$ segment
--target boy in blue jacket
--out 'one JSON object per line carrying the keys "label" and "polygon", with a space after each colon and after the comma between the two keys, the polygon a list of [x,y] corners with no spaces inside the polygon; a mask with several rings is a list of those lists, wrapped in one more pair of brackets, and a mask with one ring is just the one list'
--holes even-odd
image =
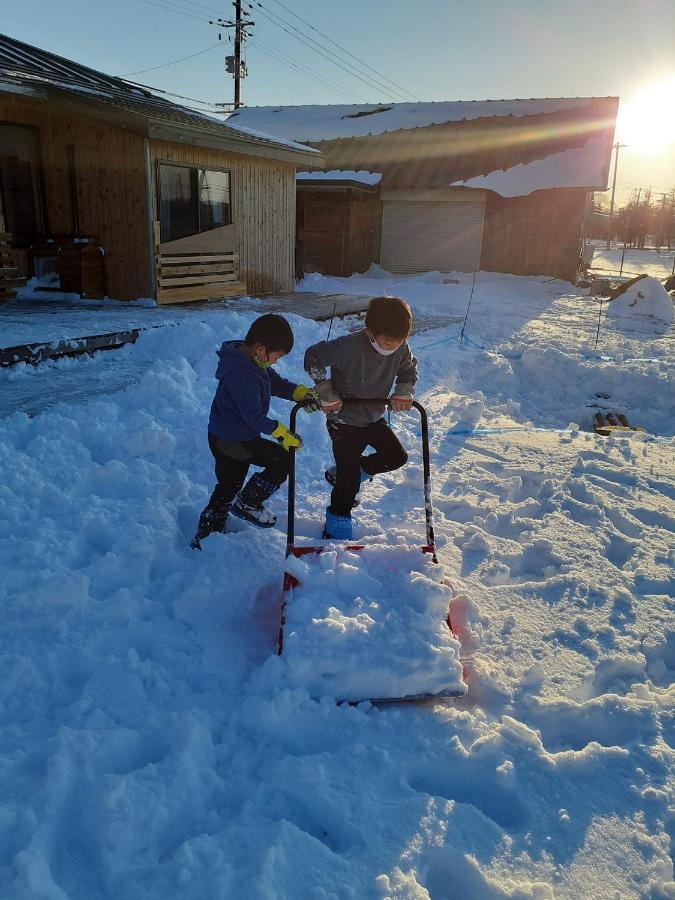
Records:
{"label": "boy in blue jacket", "polygon": [[[303,403],[307,411],[319,411],[322,402],[315,390],[300,384],[295,384],[277,374],[271,366],[292,349],[294,341],[290,326],[282,316],[267,313],[253,323],[244,340],[224,342],[218,352],[219,362],[216,372],[218,384],[211,408],[208,429],[208,443],[215,460],[216,486],[207,505],[202,511],[192,547],[201,550],[200,543],[210,532],[224,532],[229,512],[262,527],[272,527],[277,518],[262,505],[286,480],[289,470],[289,448],[301,448],[301,441],[281,423],[268,417],[271,395]],[[263,472],[254,474],[242,489],[250,465],[263,468]],[[276,437],[276,442],[263,439],[260,433]]]}

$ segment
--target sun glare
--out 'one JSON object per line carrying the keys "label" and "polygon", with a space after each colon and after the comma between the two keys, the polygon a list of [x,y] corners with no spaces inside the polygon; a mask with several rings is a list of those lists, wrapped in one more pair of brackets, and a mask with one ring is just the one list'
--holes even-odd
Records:
{"label": "sun glare", "polygon": [[621,103],[617,126],[618,141],[651,153],[658,152],[665,147],[675,144],[675,117],[673,113],[675,106],[675,76],[657,83],[644,90],[631,99]]}

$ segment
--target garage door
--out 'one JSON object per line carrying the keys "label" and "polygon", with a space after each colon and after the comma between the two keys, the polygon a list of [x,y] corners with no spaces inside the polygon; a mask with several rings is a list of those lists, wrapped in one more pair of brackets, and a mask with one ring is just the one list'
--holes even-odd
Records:
{"label": "garage door", "polygon": [[446,272],[455,270],[464,271],[476,271],[479,267],[483,225],[484,201],[396,201],[383,202],[381,258],[380,263],[384,269],[394,273],[414,273],[435,270]]}

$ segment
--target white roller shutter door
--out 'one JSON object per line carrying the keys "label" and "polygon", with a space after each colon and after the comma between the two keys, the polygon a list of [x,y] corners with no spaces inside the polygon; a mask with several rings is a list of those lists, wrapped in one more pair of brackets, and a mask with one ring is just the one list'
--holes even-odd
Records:
{"label": "white roller shutter door", "polygon": [[484,214],[484,202],[471,200],[463,201],[430,201],[392,200],[383,202],[381,256],[380,265],[389,272],[400,274],[423,272],[432,270],[449,271],[473,271],[479,268]]}

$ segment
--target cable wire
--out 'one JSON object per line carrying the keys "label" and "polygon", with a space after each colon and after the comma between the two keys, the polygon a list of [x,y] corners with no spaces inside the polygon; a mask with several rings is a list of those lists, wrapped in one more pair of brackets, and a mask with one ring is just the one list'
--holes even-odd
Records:
{"label": "cable wire", "polygon": [[350,95],[351,99],[355,99],[360,102],[367,102],[364,98],[350,90],[328,80],[322,75],[304,64],[294,60],[278,48],[274,47],[256,36],[248,45],[248,49],[257,49],[279,62],[295,69],[302,75],[315,81],[318,80],[325,86],[339,94],[346,95]]}
{"label": "cable wire", "polygon": [[201,17],[185,11],[185,9],[178,9],[160,2],[156,2],[156,0],[139,0],[144,4],[175,13],[201,22],[205,22],[205,17]]}
{"label": "cable wire", "polygon": [[285,32],[316,53],[329,61],[368,86],[372,89],[385,90],[388,96],[393,96],[395,92],[388,86],[367,75],[360,73],[354,66],[347,62],[339,60],[331,50],[326,48],[314,39],[305,35],[293,25],[275,14],[267,11],[258,0],[249,0],[248,6],[251,11],[257,13],[252,4],[258,7],[262,16]]}
{"label": "cable wire", "polygon": [[415,95],[389,77],[385,73],[380,72],[352,53],[333,39],[304,19],[279,0],[272,1],[286,10],[314,31],[315,31],[343,52],[358,62],[364,67],[383,78],[402,91],[416,101],[421,99]]}
{"label": "cable wire", "polygon": [[119,77],[125,77],[165,68],[176,64],[196,57],[222,45],[220,41],[189,55],[162,64],[128,73],[125,75]]}
{"label": "cable wire", "polygon": [[[361,72],[349,62],[337,58],[333,52],[310,36],[296,29],[294,25],[271,11],[267,11],[258,0],[243,1],[244,8],[248,5],[250,12],[255,12],[251,3],[256,2],[262,16],[316,53],[354,77],[372,89],[383,89],[390,94],[394,93],[389,86]],[[192,0],[141,0],[144,4],[190,18],[196,21],[205,22],[206,12],[215,17],[219,15],[216,9]],[[349,89],[341,88],[304,64],[296,61],[290,62],[278,57],[277,62],[297,68],[303,67],[312,73],[312,78],[318,79],[332,90],[350,94],[360,102],[369,102],[364,98]],[[260,51],[269,55],[277,53],[292,59],[278,48],[269,45],[259,46]],[[171,62],[157,67],[151,67],[133,74],[137,74],[174,64]],[[285,25],[294,30],[289,31]],[[206,11],[201,14],[200,9]]]}

